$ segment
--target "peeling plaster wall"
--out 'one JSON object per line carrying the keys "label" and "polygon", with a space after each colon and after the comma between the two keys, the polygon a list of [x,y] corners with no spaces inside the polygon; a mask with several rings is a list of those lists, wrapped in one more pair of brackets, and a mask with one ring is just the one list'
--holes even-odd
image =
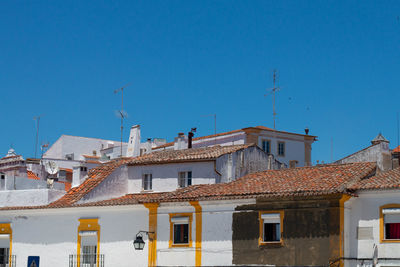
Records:
{"label": "peeling plaster wall", "polygon": [[223,155],[216,160],[216,168],[222,175],[219,181],[223,183],[232,181],[245,175],[249,173],[255,173],[253,172],[263,171],[268,169],[268,155],[257,147],[251,147],[229,154]]}
{"label": "peeling plaster wall", "polygon": [[78,203],[81,203],[97,201],[118,197],[122,196],[128,193],[128,166],[122,166],[113,171],[111,174],[92,190],[81,199]]}
{"label": "peeling plaster wall", "polygon": [[9,206],[7,207],[20,206],[27,206],[46,205],[60,198],[65,194],[65,190],[45,189],[31,189],[27,190],[12,190],[0,191],[0,206],[2,207]]}

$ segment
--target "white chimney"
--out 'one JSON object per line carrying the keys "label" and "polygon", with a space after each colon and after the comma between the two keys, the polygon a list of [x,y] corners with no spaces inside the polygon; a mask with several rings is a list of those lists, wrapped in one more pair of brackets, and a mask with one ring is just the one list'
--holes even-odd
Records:
{"label": "white chimney", "polygon": [[136,157],[140,155],[140,142],[141,138],[140,133],[140,125],[135,125],[131,127],[129,139],[128,146],[126,154],[127,157]]}
{"label": "white chimney", "polygon": [[174,144],[174,150],[178,150],[187,149],[188,147],[188,140],[187,136],[184,135],[184,133],[178,133],[178,137],[175,137]]}

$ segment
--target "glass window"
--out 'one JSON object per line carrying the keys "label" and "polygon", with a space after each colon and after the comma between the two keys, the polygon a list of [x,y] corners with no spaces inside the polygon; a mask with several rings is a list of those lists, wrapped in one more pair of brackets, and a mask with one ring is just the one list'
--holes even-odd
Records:
{"label": "glass window", "polygon": [[383,208],[384,232],[384,239],[387,240],[400,240],[400,208],[385,208],[384,210]]}
{"label": "glass window", "polygon": [[281,217],[283,213],[282,212],[276,213],[265,212],[261,212],[260,217],[260,227],[261,233],[260,239],[262,243],[275,242],[280,242],[281,240],[281,231],[282,233],[281,224]]}
{"label": "glass window", "polygon": [[270,154],[270,141],[268,140],[262,140],[262,148],[266,153]]}
{"label": "glass window", "polygon": [[188,244],[189,242],[189,225],[188,223],[178,224],[174,223],[174,230],[173,228],[174,233],[173,234],[174,238],[173,240],[174,244]]}
{"label": "glass window", "polygon": [[285,143],[283,142],[278,142],[278,155],[280,156],[284,156],[285,154]]}
{"label": "glass window", "polygon": [[179,172],[178,175],[178,186],[181,187],[186,187],[192,185],[192,172],[190,171],[186,172]]}
{"label": "glass window", "polygon": [[143,174],[142,177],[142,186],[143,190],[152,190],[152,174]]}

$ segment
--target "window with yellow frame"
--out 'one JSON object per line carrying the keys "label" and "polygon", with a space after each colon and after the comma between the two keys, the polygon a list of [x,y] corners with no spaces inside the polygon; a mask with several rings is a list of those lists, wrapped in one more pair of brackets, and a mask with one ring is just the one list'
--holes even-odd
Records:
{"label": "window with yellow frame", "polygon": [[259,234],[260,232],[259,241],[259,245],[270,244],[281,244],[283,241],[282,237],[283,229],[283,224],[284,212],[280,210],[281,211],[259,211]]}
{"label": "window with yellow frame", "polygon": [[192,213],[175,213],[170,215],[170,234],[169,247],[192,247]]}
{"label": "window with yellow frame", "polygon": [[389,242],[400,242],[400,204],[389,204],[380,207],[380,240],[382,243]]}

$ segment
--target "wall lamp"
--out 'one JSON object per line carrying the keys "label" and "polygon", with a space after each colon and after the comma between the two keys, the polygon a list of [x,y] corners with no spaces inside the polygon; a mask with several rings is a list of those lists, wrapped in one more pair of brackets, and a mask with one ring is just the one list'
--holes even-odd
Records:
{"label": "wall lamp", "polygon": [[143,250],[145,243],[143,239],[143,234],[146,234],[149,238],[149,240],[152,240],[152,238],[150,238],[149,234],[154,234],[154,232],[142,231],[141,229],[136,235],[136,237],[133,243],[135,250]]}

